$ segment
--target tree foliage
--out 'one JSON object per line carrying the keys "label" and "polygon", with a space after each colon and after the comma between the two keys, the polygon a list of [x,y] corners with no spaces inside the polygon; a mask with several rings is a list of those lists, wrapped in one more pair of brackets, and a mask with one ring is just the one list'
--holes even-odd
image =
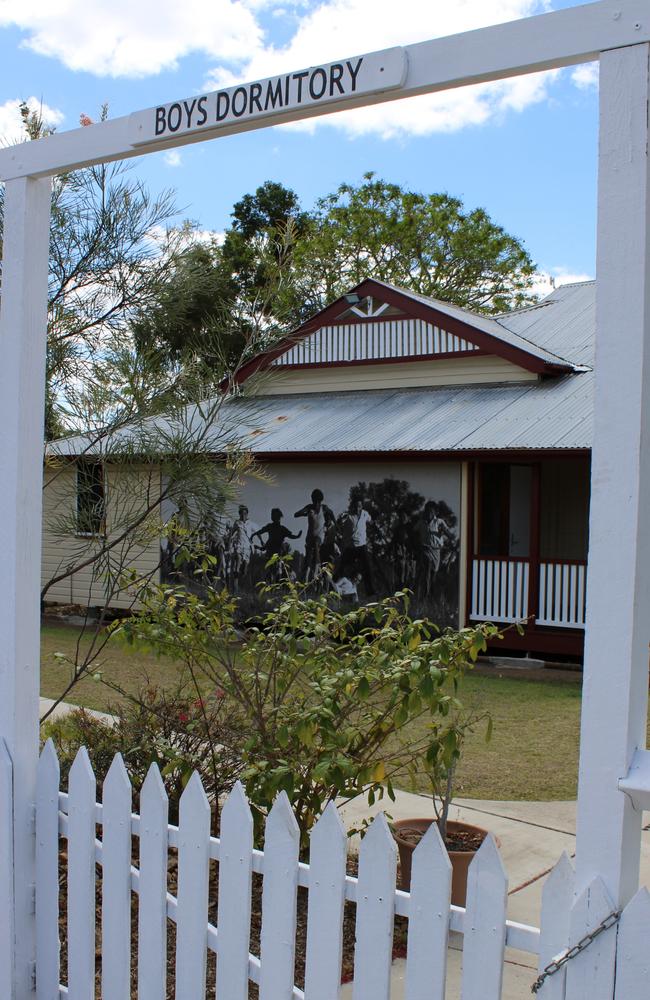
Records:
{"label": "tree foliage", "polygon": [[461,200],[446,193],[420,194],[367,173],[360,185],[341,184],[335,192],[319,200],[312,216],[308,237],[298,243],[294,256],[296,289],[314,312],[366,278],[374,278],[441,300],[481,312],[501,312],[529,301],[534,266],[523,244],[493,221],[482,207],[466,211]]}
{"label": "tree foliage", "polygon": [[359,185],[341,184],[336,191],[318,200],[312,212],[303,211],[295,192],[270,180],[237,202],[222,243],[190,250],[177,266],[155,309],[139,317],[137,327],[141,342],[165,347],[175,359],[201,356],[209,366],[217,344],[230,363],[252,337],[251,314],[261,317],[254,339],[258,347],[280,337],[359,282],[372,277],[479,312],[497,313],[529,302],[535,266],[522,243],[496,223],[483,208],[466,209],[461,200],[446,193],[420,194],[367,173]]}
{"label": "tree foliage", "polygon": [[[83,423],[75,412],[78,390],[95,376],[94,365],[99,357],[108,372],[107,350],[131,340],[130,324],[135,308],[145,309],[157,300],[166,285],[177,255],[187,239],[187,231],[168,226],[177,211],[172,191],[167,190],[154,197],[122,164],[95,166],[58,175],[53,179],[51,210],[48,293],[47,437],[55,437],[71,425]],[[54,132],[25,102],[20,108],[26,142],[42,138]],[[2,234],[4,200],[0,192],[0,239]],[[92,127],[92,121],[83,114],[81,123]],[[100,114],[103,121],[108,115],[105,106]],[[117,382],[113,393],[118,396],[121,388]]]}
{"label": "tree foliage", "polygon": [[220,367],[232,370],[241,357],[265,346],[279,335],[294,318],[284,303],[292,298],[285,290],[294,245],[307,229],[307,215],[300,210],[297,194],[278,183],[266,182],[252,195],[247,193],[233,208],[232,223],[221,242],[215,238],[206,243],[190,246],[176,261],[169,280],[154,306],[138,310],[133,326],[137,344],[144,348],[162,350],[173,363],[198,362],[208,370]]}

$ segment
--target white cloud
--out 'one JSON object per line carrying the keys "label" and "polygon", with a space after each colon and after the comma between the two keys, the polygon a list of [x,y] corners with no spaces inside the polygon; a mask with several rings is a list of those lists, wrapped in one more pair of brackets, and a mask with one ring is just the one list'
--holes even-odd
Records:
{"label": "white cloud", "polygon": [[166,0],[91,0],[4,0],[0,7],[0,26],[14,25],[26,31],[25,45],[39,54],[57,58],[70,69],[83,70],[102,76],[144,77],[176,66],[179,59],[193,52],[201,52],[216,60],[236,61],[245,60],[251,50],[262,45],[262,31],[252,11],[245,5],[234,0],[186,0],[182,3]]}
{"label": "white cloud", "polygon": [[[24,45],[75,70],[83,70],[102,76],[142,77],[177,67],[179,60],[193,53],[207,56],[214,64],[205,86],[212,88],[264,77],[366,51],[410,43],[534,15],[551,8],[551,0],[451,0],[445,4],[428,0],[396,0],[210,0],[186,0],[182,5],[170,0],[65,0],[1,0],[0,25],[16,25],[25,32]],[[352,137],[373,133],[387,138],[455,131],[468,126],[478,126],[546,100],[555,74],[548,72],[361,109],[285,126],[309,131],[323,125],[340,129]],[[286,44],[274,45],[263,29],[270,16],[293,34]],[[592,87],[594,67],[578,67],[571,76],[578,87]]]}
{"label": "white cloud", "polygon": [[536,276],[532,287],[532,291],[541,298],[551,293],[554,288],[562,285],[593,280],[593,275],[584,273],[574,272],[565,267],[559,266],[555,266],[547,270],[538,272]]}
{"label": "white cloud", "polygon": [[[415,42],[531,15],[547,8],[546,0],[460,0],[444,5],[413,0],[401,0],[396,18],[394,0],[326,0],[302,18],[290,42],[285,47],[259,46],[237,70],[220,65],[213,70],[206,84],[208,88],[228,86],[246,79],[256,79],[362,52]],[[284,127],[309,131],[323,125],[343,130],[353,137],[373,133],[386,138],[456,131],[467,126],[481,125],[510,111],[519,112],[530,105],[546,99],[549,85],[557,73],[542,73],[404,100],[291,124]]]}
{"label": "white cloud", "polygon": [[182,165],[182,157],[180,152],[176,150],[170,150],[164,154],[163,158],[166,165],[171,168],[176,168]]}
{"label": "white cloud", "polygon": [[582,90],[597,89],[599,80],[599,66],[598,62],[593,62],[580,65],[574,69],[571,75],[572,80],[577,87]]}
{"label": "white cloud", "polygon": [[[20,99],[7,100],[0,108],[0,145],[8,145],[20,142],[25,139],[25,135],[20,114]],[[40,114],[45,124],[51,127],[58,126],[64,119],[63,113],[57,109],[51,107],[32,96],[28,98],[26,102],[31,110]]]}

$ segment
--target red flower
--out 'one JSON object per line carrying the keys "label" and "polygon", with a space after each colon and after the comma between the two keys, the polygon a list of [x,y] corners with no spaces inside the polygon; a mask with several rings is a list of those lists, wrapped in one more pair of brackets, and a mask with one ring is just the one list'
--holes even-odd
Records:
{"label": "red flower", "polygon": [[179,721],[183,723],[187,722],[189,717],[187,712],[179,712],[178,717]]}
{"label": "red flower", "polygon": [[225,692],[222,688],[218,687],[217,689],[216,687],[215,694],[216,698],[221,699],[225,698]]}
{"label": "red flower", "polygon": [[85,127],[93,124],[93,120],[86,114],[82,113],[79,119],[81,126]]}

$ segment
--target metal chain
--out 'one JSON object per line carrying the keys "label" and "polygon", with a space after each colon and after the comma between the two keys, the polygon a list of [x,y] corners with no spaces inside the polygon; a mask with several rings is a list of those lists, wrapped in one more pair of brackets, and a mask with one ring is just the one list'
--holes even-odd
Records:
{"label": "metal chain", "polygon": [[534,995],[540,990],[546,979],[554,974],[572,959],[588,948],[596,937],[618,923],[621,915],[620,911],[616,910],[611,913],[598,925],[573,946],[561,952],[551,960],[531,987],[531,991]]}

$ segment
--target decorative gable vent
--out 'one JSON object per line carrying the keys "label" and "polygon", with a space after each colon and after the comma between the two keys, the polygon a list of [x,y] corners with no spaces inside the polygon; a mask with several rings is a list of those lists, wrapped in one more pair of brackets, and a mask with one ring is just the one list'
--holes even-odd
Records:
{"label": "decorative gable vent", "polygon": [[351,305],[349,312],[363,319],[378,317],[387,311],[391,311],[388,303],[384,302],[376,301],[372,296],[368,296],[357,304]]}
{"label": "decorative gable vent", "polygon": [[[275,366],[315,365],[369,362],[390,359],[431,357],[464,354],[478,350],[475,344],[454,335],[437,326],[415,318],[385,319],[367,323],[368,318],[379,317],[387,307],[369,298],[352,310],[361,309],[360,315],[366,322],[349,322],[325,325],[298,342],[271,363]],[[363,312],[364,306],[373,312]]]}

